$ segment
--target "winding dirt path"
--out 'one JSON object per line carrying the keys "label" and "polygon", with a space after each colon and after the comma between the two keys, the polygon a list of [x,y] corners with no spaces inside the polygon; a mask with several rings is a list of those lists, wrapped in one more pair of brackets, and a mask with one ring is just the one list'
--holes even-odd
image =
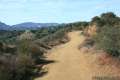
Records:
{"label": "winding dirt path", "polygon": [[[73,31],[75,32],[71,32],[67,35],[70,37],[71,40],[68,43],[60,45],[52,49],[48,54],[51,54],[49,55],[48,55],[48,59],[53,60],[57,61],[56,62],[52,64],[47,65],[48,69],[48,74],[47,74],[44,76],[40,78],[36,79],[37,80],[101,80],[103,79],[92,78],[95,77],[100,77],[104,76],[102,77],[109,76],[116,76],[117,73],[117,77],[118,76],[117,72],[113,70],[115,68],[111,67],[107,66],[108,65],[103,66],[99,66],[96,62],[95,64],[96,55],[95,54],[87,53],[89,54],[84,53],[78,49],[78,47],[85,39],[85,38],[81,33],[80,31]],[[103,80],[105,80],[104,78]]]}

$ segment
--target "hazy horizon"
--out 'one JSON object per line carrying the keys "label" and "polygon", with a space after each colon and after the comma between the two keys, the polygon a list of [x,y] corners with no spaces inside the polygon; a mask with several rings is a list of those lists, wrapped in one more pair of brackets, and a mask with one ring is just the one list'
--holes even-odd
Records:
{"label": "hazy horizon", "polygon": [[88,21],[93,17],[101,14],[102,13],[109,12],[113,12],[119,16],[120,10],[120,6],[119,8],[120,1],[118,0],[98,0],[78,0],[50,0],[52,1],[44,0],[20,0],[22,1],[14,0],[0,0],[0,21],[5,23],[9,25],[19,24],[20,23],[27,22],[44,23],[68,23],[78,21]]}

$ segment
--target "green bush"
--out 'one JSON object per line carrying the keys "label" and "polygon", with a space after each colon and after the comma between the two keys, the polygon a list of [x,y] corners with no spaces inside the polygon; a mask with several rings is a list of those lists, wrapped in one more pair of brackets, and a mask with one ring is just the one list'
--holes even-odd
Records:
{"label": "green bush", "polygon": [[[17,50],[16,52],[15,50],[15,54],[10,54],[5,52],[1,52],[3,51],[1,49],[0,58],[0,80],[33,80],[36,75],[40,75],[40,77],[43,73],[42,74],[43,69],[42,71],[42,66],[38,67],[36,66],[39,65],[43,65],[45,62],[45,58],[43,56],[43,52],[40,47],[39,45],[35,44],[34,39],[35,39],[35,35],[31,32],[29,31],[27,31],[25,32],[18,37],[17,42],[17,46],[16,44]],[[8,51],[10,50],[12,52],[10,53],[14,52],[10,49],[12,49],[11,46],[6,45],[5,50]],[[3,48],[3,43],[0,43],[0,48]]]}
{"label": "green bush", "polygon": [[34,73],[35,67],[34,69],[34,64],[31,58],[27,56],[23,55],[19,56],[15,57],[17,56],[12,56],[8,55],[10,56],[0,56],[0,80],[33,80]]}
{"label": "green bush", "polygon": [[91,24],[95,24],[99,27],[102,27],[107,25],[114,26],[119,25],[120,23],[120,18],[113,13],[111,12],[106,12],[108,13],[104,13],[99,16],[97,16],[93,17],[90,23]]}
{"label": "green bush", "polygon": [[114,56],[118,56],[116,57],[120,56],[120,27],[117,27],[113,26],[115,27],[110,26],[106,26],[100,29],[100,30],[94,38],[98,49],[101,49],[105,51],[111,55]]}
{"label": "green bush", "polygon": [[96,24],[96,26],[100,27],[104,25],[104,23],[101,19],[100,17],[96,16],[94,18],[93,16],[91,23],[90,22],[91,25]]}

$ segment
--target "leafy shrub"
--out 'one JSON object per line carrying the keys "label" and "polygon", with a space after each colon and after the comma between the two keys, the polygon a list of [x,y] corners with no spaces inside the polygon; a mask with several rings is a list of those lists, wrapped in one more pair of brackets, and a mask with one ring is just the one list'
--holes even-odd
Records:
{"label": "leafy shrub", "polygon": [[35,68],[34,67],[34,61],[33,60],[30,56],[24,55],[20,56],[18,56],[15,64],[16,65],[16,69],[15,67],[16,71],[15,69],[16,74],[13,80],[33,80],[34,72]]}
{"label": "leafy shrub", "polygon": [[108,13],[104,13],[99,16],[94,16],[96,17],[92,18],[92,22],[91,20],[90,24],[97,24],[97,26],[102,27],[107,25],[114,26],[115,26],[120,24],[120,18],[115,15],[115,14],[111,12],[106,12]]}
{"label": "leafy shrub", "polygon": [[4,48],[3,50],[3,46],[4,46],[2,42],[0,42],[0,52],[3,52]]}
{"label": "leafy shrub", "polygon": [[101,19],[100,17],[96,16],[94,18],[93,16],[91,23],[90,22],[91,25],[95,24],[96,26],[100,27],[104,25],[104,23]]}
{"label": "leafy shrub", "polygon": [[34,74],[32,73],[34,73],[34,69],[36,69],[32,66],[34,66],[32,59],[30,57],[23,55],[21,56],[16,56],[18,57],[14,56],[1,56],[0,59],[0,79],[3,80],[33,80],[33,78],[32,78]]}
{"label": "leafy shrub", "polygon": [[[43,52],[40,47],[40,46],[34,43],[34,41],[35,37],[33,33],[29,31],[27,31],[25,32],[18,37],[17,46],[17,51],[13,51],[11,45],[6,45],[5,50],[0,53],[0,79],[3,80],[34,80],[32,79],[36,76],[34,75],[42,75],[42,66],[41,67],[37,67],[37,65],[43,65],[46,61],[43,57]],[[11,54],[7,53],[6,52],[6,51],[15,52],[15,54]],[[4,49],[4,46],[1,42],[0,47]],[[3,53],[4,51],[5,53]]]}
{"label": "leafy shrub", "polygon": [[120,56],[120,27],[117,27],[113,26],[115,27],[110,26],[106,26],[100,29],[100,30],[94,38],[98,49],[101,49],[107,52],[111,55],[114,56],[118,56],[116,57]]}
{"label": "leafy shrub", "polygon": [[30,46],[35,38],[35,36],[32,32],[28,31],[26,31],[18,37],[18,48],[17,46],[18,50],[18,53],[21,53],[29,55],[30,53]]}

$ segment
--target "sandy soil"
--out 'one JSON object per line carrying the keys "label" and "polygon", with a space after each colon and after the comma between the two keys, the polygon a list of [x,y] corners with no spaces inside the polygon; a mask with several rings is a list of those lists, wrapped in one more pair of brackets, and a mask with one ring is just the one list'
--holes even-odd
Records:
{"label": "sandy soil", "polygon": [[[114,66],[105,65],[101,65],[97,64],[96,59],[96,54],[93,54],[89,52],[85,53],[84,54],[82,50],[81,52],[78,48],[79,45],[82,44],[85,39],[85,38],[81,33],[80,31],[73,31],[75,32],[71,32],[67,35],[70,37],[71,40],[68,43],[60,45],[54,48],[50,51],[47,53],[49,54],[48,57],[49,60],[55,60],[56,62],[52,64],[47,65],[48,70],[48,74],[47,74],[44,76],[40,78],[35,79],[38,80],[109,80],[104,78],[113,78],[119,76],[120,76],[116,70],[115,70]],[[99,79],[99,78],[103,78],[104,79]]]}

